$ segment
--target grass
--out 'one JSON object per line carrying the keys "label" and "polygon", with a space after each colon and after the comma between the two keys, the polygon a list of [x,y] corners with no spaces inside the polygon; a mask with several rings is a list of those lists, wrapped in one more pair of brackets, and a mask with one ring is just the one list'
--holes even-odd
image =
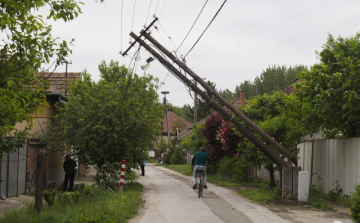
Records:
{"label": "grass", "polygon": [[[234,180],[229,178],[229,177],[218,175],[219,174],[214,175],[208,174],[207,177],[207,181],[216,184],[220,186],[234,187],[243,186],[260,186],[260,181],[252,182],[243,182]],[[184,175],[191,176],[194,174],[191,170],[191,165],[189,164],[173,164],[169,165],[158,165],[175,171],[180,173]]]}
{"label": "grass", "polygon": [[134,182],[130,182],[124,185],[124,191],[121,195],[116,191],[107,191],[101,188],[97,187],[92,188],[89,197],[83,198],[76,202],[72,201],[67,203],[56,200],[54,205],[50,207],[44,201],[42,210],[39,215],[34,212],[34,203],[27,204],[24,208],[7,211],[0,219],[0,223],[25,222],[33,223],[50,222],[58,223],[84,222],[89,223],[94,222],[104,222],[108,223],[117,222],[127,222],[127,220],[133,217],[138,211],[141,201],[141,197],[142,185]]}
{"label": "grass", "polygon": [[191,170],[191,165],[189,164],[174,164],[166,165],[168,164],[163,164],[158,166],[162,166],[164,167],[175,171],[188,176],[192,176],[193,174]]}
{"label": "grass", "polygon": [[262,203],[267,202],[265,201],[273,199],[273,192],[270,190],[263,190],[259,188],[257,189],[247,189],[239,191],[237,192],[243,196],[257,202]]}
{"label": "grass", "polygon": [[148,163],[157,163],[157,159],[153,158],[150,158],[145,161]]}

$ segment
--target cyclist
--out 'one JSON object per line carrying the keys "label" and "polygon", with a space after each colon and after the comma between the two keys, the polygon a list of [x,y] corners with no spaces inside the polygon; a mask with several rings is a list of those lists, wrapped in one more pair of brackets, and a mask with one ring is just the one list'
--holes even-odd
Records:
{"label": "cyclist", "polygon": [[205,147],[201,147],[199,152],[196,152],[192,159],[191,164],[192,162],[192,166],[194,166],[193,175],[193,180],[194,186],[193,184],[193,189],[197,189],[197,170],[202,170],[202,174],[204,189],[208,188],[207,187],[206,174],[206,166],[211,164],[211,160],[209,156],[205,151]]}

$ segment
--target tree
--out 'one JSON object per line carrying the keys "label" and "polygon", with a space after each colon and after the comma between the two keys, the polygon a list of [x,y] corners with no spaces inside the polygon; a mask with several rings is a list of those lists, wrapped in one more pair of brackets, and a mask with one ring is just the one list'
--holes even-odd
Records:
{"label": "tree", "polygon": [[197,124],[192,126],[192,133],[181,141],[181,147],[185,149],[188,153],[193,154],[194,154],[200,150],[200,147],[204,146],[206,141],[202,132],[204,125]]}
{"label": "tree", "polygon": [[354,37],[344,38],[340,36],[335,39],[330,33],[321,53],[317,52],[317,54],[320,59],[320,63],[313,65],[310,70],[303,71],[297,77],[306,81],[296,83],[297,92],[296,96],[304,103],[310,104],[308,112],[315,115],[311,120],[324,134],[326,138],[337,137],[360,137],[360,106],[359,106],[360,92],[360,33],[357,33]]}
{"label": "tree", "polygon": [[[47,19],[61,19],[65,21],[73,20],[81,11],[77,2],[70,0],[65,1],[53,0],[29,0],[25,1],[15,0],[5,0],[0,3],[0,24],[1,32],[7,36],[2,41],[0,52],[0,109],[1,113],[0,118],[0,135],[9,135],[19,138],[27,137],[27,130],[32,127],[32,115],[40,106],[44,102],[46,95],[47,82],[37,76],[36,71],[45,64],[50,62],[50,58],[55,57],[57,66],[71,51],[66,40],[56,44],[56,38],[51,37],[51,26],[46,24],[41,16],[33,14],[40,8],[47,6],[50,8]],[[0,137],[0,158],[5,153],[20,146],[22,142],[5,141]],[[28,127],[23,130],[18,130],[14,127],[17,122],[28,122]]]}
{"label": "tree", "polygon": [[[303,118],[306,110],[299,101],[297,101],[292,95],[288,96],[279,91],[271,95],[265,94],[248,101],[247,106],[240,107],[241,111],[262,129],[290,152],[293,156],[297,157],[298,150],[297,145],[301,142],[301,138],[310,133],[313,133],[314,129],[310,129],[303,125]],[[263,153],[250,142],[246,139],[240,143],[240,151],[243,155],[242,157],[252,165],[257,166],[259,169],[263,164],[270,174],[270,182],[271,188],[275,186],[274,172],[278,169],[274,169],[273,162]],[[281,155],[275,148],[269,145],[275,152]],[[258,138],[262,139],[264,141],[258,134],[256,134]],[[241,137],[243,137],[241,133],[237,132]],[[251,129],[244,123],[244,125]]]}
{"label": "tree", "polygon": [[147,156],[148,149],[152,147],[154,142],[158,137],[159,129],[158,124],[163,116],[163,106],[158,101],[159,97],[155,90],[158,88],[158,80],[150,75],[139,76],[123,66],[119,66],[118,62],[112,61],[107,65],[104,61],[99,64],[99,69],[101,73],[101,78],[98,83],[92,82],[89,74],[85,71],[83,72],[84,80],[78,80],[70,86],[71,96],[65,106],[59,106],[60,113],[54,119],[51,124],[51,133],[50,138],[56,147],[61,147],[63,149],[73,149],[76,156],[85,161],[95,163],[100,167],[105,163],[111,163],[118,162],[124,159],[127,161],[127,166],[134,167]]}

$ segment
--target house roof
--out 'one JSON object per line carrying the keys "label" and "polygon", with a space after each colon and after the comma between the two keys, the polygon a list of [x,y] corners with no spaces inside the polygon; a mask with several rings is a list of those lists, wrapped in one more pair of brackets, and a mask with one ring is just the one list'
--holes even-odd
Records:
{"label": "house roof", "polygon": [[[64,72],[53,72],[55,73],[49,72],[39,72],[40,79],[41,78],[48,79],[50,80],[50,84],[49,89],[46,90],[47,93],[51,93],[55,91],[60,90],[62,95],[65,95],[65,80],[67,79],[70,81],[74,81],[77,79],[81,79],[82,76],[80,72],[68,72],[67,74]],[[67,96],[71,95],[69,91],[66,91],[66,96]]]}
{"label": "house roof", "polygon": [[[175,121],[181,121],[185,124],[185,128],[179,128],[179,135],[181,135],[185,132],[189,130],[186,129],[189,128],[193,125],[190,122],[182,118],[174,113],[170,111],[168,111],[169,125],[169,130],[171,134],[174,134],[171,129]],[[165,132],[167,135],[167,127],[166,114],[164,114],[163,123],[162,121],[164,129],[162,131],[163,135]],[[160,123],[159,125],[161,125]]]}
{"label": "house roof", "polygon": [[300,79],[298,80],[292,84],[288,87],[283,90],[284,93],[288,95],[291,94],[292,94],[296,91],[295,90],[294,84],[295,84],[301,81],[305,82],[305,80],[302,80]]}

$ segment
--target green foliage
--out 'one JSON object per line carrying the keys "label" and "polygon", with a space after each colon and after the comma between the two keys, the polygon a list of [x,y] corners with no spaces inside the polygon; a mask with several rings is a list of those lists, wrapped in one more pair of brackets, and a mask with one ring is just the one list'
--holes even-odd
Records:
{"label": "green foliage", "polygon": [[171,156],[170,161],[171,159],[171,164],[183,164],[185,161],[184,155],[182,154],[181,149],[182,148],[177,148]]}
{"label": "green foliage", "polygon": [[66,203],[56,201],[52,206],[44,205],[41,214],[34,214],[34,203],[26,204],[23,208],[11,210],[4,213],[0,218],[0,223],[27,222],[31,223],[44,222],[102,222],[126,222],[133,217],[137,213],[142,201],[141,194],[143,188],[141,184],[134,182],[124,184],[124,191],[120,194],[116,191],[109,191],[99,187],[93,187],[89,196],[79,197],[79,192],[71,193],[73,196],[73,201]]}
{"label": "green foliage", "polygon": [[352,200],[353,201],[350,209],[351,211],[351,213],[350,217],[354,222],[359,223],[360,221],[360,185],[357,185],[355,190],[355,194],[354,192]]}
{"label": "green foliage", "polygon": [[284,65],[280,66],[273,65],[269,67],[262,71],[260,77],[256,77],[253,82],[247,80],[242,83],[236,87],[235,92],[245,91],[245,97],[247,100],[255,97],[258,95],[271,94],[277,91],[282,90],[294,83],[298,78],[295,76],[307,67],[302,65],[297,65],[288,67]]}
{"label": "green foliage", "polygon": [[57,193],[58,195],[58,190],[56,189],[52,189],[54,190],[47,190],[43,191],[43,195],[44,199],[48,204],[50,206],[54,204],[56,199]]}
{"label": "green foliage", "polygon": [[257,202],[263,203],[269,200],[273,199],[273,192],[270,190],[251,189],[250,189],[244,189],[246,190],[241,190],[237,192],[245,197]]}
{"label": "green foliage", "polygon": [[218,170],[218,174],[225,176],[227,176],[240,181],[245,181],[246,179],[246,174],[247,164],[245,160],[234,157],[225,156],[219,161]]}
{"label": "green foliage", "polygon": [[[0,30],[3,35],[2,42],[0,49],[0,104],[1,111],[0,120],[0,135],[10,136],[20,138],[28,137],[27,131],[32,128],[32,114],[44,104],[48,82],[37,73],[44,64],[48,64],[51,58],[56,58],[56,64],[59,65],[70,52],[69,45],[66,41],[59,42],[51,35],[52,27],[46,24],[46,20],[40,15],[36,15],[38,10],[46,6],[49,7],[49,14],[47,18],[55,20],[62,19],[64,22],[75,19],[81,11],[76,1],[70,0],[65,1],[53,0],[35,0],[21,1],[3,0],[0,4],[1,11],[0,16]],[[0,159],[4,153],[21,146],[24,142],[15,140],[5,141],[0,137]],[[28,126],[23,130],[18,130],[14,127],[17,122],[25,122]]]}
{"label": "green foliage", "polygon": [[181,147],[185,149],[188,153],[193,154],[194,154],[199,151],[200,147],[204,146],[206,140],[201,130],[202,130],[204,126],[202,125],[197,124],[192,126],[192,133],[181,141]]}
{"label": "green foliage", "polygon": [[[240,110],[268,134],[278,142],[285,148],[295,157],[297,157],[298,150],[297,145],[301,142],[301,138],[314,130],[303,125],[304,116],[301,114],[306,114],[306,110],[299,101],[291,95],[286,95],[281,92],[276,92],[272,95],[265,94],[248,101],[248,105],[240,108]],[[275,171],[278,169],[273,167],[273,162],[262,152],[247,139],[240,143],[240,152],[242,153],[242,157],[251,165],[257,166],[259,168],[264,164],[266,169],[270,171],[270,175],[273,176],[271,172]],[[272,177],[271,182],[272,186],[275,186],[275,179]],[[277,150],[270,146],[272,149],[280,155]],[[255,134],[264,141],[258,134]],[[240,132],[236,132],[241,136],[242,136]]]}
{"label": "green foliage", "polygon": [[336,181],[335,183],[336,187],[329,192],[328,197],[331,202],[335,202],[339,201],[341,197],[341,193],[343,192],[343,189],[341,189],[339,184],[337,180]]}
{"label": "green foliage", "polygon": [[118,190],[119,188],[120,177],[121,163],[116,162],[114,163],[107,163],[102,165],[99,169],[96,175],[95,179],[97,184],[107,190],[114,191]]}
{"label": "green foliage", "polygon": [[[147,158],[147,149],[153,147],[154,141],[158,138],[159,128],[158,124],[163,116],[162,107],[158,100],[158,95],[156,91],[158,87],[158,79],[150,75],[137,76],[123,66],[119,66],[119,62],[111,61],[108,65],[104,61],[99,64],[99,69],[101,73],[101,79],[96,83],[91,80],[90,75],[85,70],[83,73],[83,80],[78,80],[70,85],[70,91],[72,97],[69,98],[66,106],[59,106],[60,112],[50,124],[51,131],[49,133],[48,138],[53,142],[54,146],[62,146],[62,148],[73,148],[76,154],[84,155],[80,157],[85,163],[90,161],[100,167],[105,163],[111,163],[126,160],[128,168],[135,168],[139,161]],[[77,136],[75,140],[67,140],[73,138]],[[106,107],[103,106],[108,103]]]}
{"label": "green foliage", "polygon": [[340,36],[336,38],[329,34],[327,42],[324,45],[322,51],[317,53],[320,63],[313,65],[310,70],[303,71],[297,77],[306,81],[296,83],[297,92],[296,95],[304,104],[308,104],[308,113],[314,114],[308,118],[310,122],[323,132],[326,138],[347,138],[360,136],[360,105],[359,107],[360,91],[359,85],[360,81],[360,33],[357,33],[354,37],[344,38]]}

